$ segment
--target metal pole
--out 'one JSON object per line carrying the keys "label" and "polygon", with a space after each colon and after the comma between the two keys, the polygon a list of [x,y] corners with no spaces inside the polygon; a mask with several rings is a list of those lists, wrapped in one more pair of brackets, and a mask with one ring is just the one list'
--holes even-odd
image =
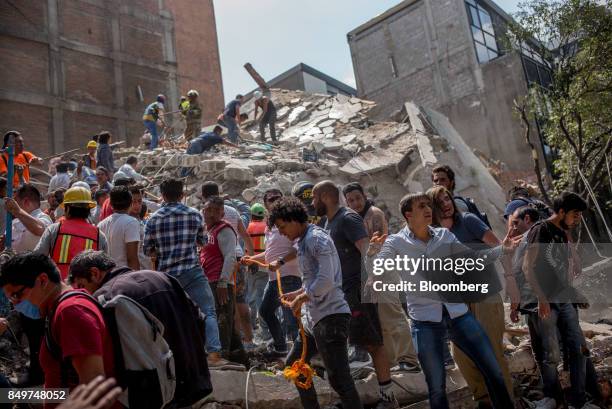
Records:
{"label": "metal pole", "polygon": [[[14,142],[15,136],[10,134],[8,141],[7,152],[8,150],[7,179],[7,198],[13,198],[14,168]],[[7,211],[6,218],[5,247],[6,249],[10,249],[12,245],[12,221],[13,217],[11,213]]]}

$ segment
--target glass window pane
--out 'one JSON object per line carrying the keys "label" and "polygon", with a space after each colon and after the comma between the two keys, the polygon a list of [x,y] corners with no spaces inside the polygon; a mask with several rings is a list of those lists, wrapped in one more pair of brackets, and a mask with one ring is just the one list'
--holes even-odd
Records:
{"label": "glass window pane", "polygon": [[476,52],[478,57],[478,61],[481,63],[485,63],[489,60],[487,48],[483,45],[479,43],[475,42]]}
{"label": "glass window pane", "polygon": [[538,70],[536,64],[528,59],[524,59],[525,68],[527,76],[527,79],[529,83],[534,83],[539,84],[540,82],[538,74]]}
{"label": "glass window pane", "polygon": [[479,28],[472,26],[471,26],[473,37],[475,41],[478,41],[482,43],[485,43],[484,36],[483,38],[483,33]]}
{"label": "glass window pane", "polygon": [[481,28],[485,31],[489,32],[490,34],[494,34],[494,32],[492,22],[490,17],[488,13],[483,9],[479,7],[478,12],[478,13],[480,17],[481,24]]}
{"label": "glass window pane", "polygon": [[477,5],[475,1],[476,0],[466,0],[467,3],[474,6],[475,8]]}
{"label": "glass window pane", "polygon": [[498,53],[496,51],[489,49],[487,49],[488,55],[489,60],[492,60],[498,57]]}
{"label": "glass window pane", "polygon": [[550,72],[547,68],[542,67],[538,67],[542,84],[540,84],[544,87],[549,88],[552,84],[552,78]]}
{"label": "glass window pane", "polygon": [[475,26],[480,27],[480,22],[478,17],[478,13],[476,9],[476,8],[469,6],[471,20],[471,24],[472,24]]}
{"label": "glass window pane", "polygon": [[490,48],[497,52],[498,49],[496,43],[495,37],[491,36],[490,34],[484,33],[485,40],[485,44]]}

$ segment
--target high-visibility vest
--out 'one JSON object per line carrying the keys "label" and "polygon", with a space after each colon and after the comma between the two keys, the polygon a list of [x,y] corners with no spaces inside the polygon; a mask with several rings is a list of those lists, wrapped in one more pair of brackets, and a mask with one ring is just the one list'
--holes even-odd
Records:
{"label": "high-visibility vest", "polygon": [[68,275],[69,267],[70,263],[75,256],[83,251],[91,249],[98,250],[99,242],[99,229],[95,226],[82,219],[66,219],[60,222],[58,233],[52,248],[51,257],[59,268],[63,281]]}
{"label": "high-visibility vest", "polygon": [[149,104],[146,108],[143,115],[143,120],[153,121],[157,121],[159,118],[159,102],[152,102],[154,103]]}
{"label": "high-visibility vest", "polygon": [[265,237],[266,223],[262,220],[260,221],[256,220],[252,220],[249,224],[247,231],[252,240],[255,255],[261,253],[265,251]]}
{"label": "high-visibility vest", "polygon": [[190,106],[190,102],[187,100],[182,102],[181,101],[180,107],[181,113],[184,115],[186,115],[188,110],[189,110]]}

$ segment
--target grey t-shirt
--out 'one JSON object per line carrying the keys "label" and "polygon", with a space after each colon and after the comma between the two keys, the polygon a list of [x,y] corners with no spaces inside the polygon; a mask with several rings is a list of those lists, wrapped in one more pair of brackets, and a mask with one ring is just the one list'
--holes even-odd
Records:
{"label": "grey t-shirt", "polygon": [[487,225],[481,221],[478,217],[471,213],[460,213],[456,215],[452,228],[450,230],[460,242],[472,248],[482,248],[483,243],[482,239],[484,235],[489,229]]}
{"label": "grey t-shirt", "polygon": [[[51,252],[54,244],[57,238],[58,233],[59,229],[59,223],[54,223],[48,226],[47,226],[37,245],[34,250],[35,253],[43,254],[51,256]],[[108,254],[108,245],[107,240],[104,234],[100,230],[99,234],[99,238],[98,249]]]}

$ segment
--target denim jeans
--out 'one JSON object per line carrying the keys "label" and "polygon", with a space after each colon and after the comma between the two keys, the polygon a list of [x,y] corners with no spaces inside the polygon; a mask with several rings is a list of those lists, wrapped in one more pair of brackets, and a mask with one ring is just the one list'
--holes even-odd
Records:
{"label": "denim jeans", "polygon": [[145,120],[144,123],[145,128],[148,130],[151,136],[151,140],[150,149],[152,150],[156,148],[158,144],[158,138],[157,125],[155,121]]}
{"label": "denim jeans", "polygon": [[586,401],[586,383],[587,373],[592,374],[593,370],[591,361],[588,357],[588,353],[583,333],[580,327],[577,311],[573,304],[551,304],[551,313],[547,319],[540,319],[537,312],[528,314],[528,325],[532,341],[534,354],[540,369],[544,386],[543,391],[545,396],[553,398],[561,403],[562,393],[559,381],[557,368],[561,359],[560,338],[568,352],[571,385],[570,392],[570,403],[576,407],[582,407]]}
{"label": "denim jeans", "polygon": [[247,299],[250,310],[251,323],[254,329],[256,327],[258,313],[260,317],[259,324],[263,338],[266,339],[270,337],[269,331],[267,326],[259,312],[261,306],[266,285],[268,281],[268,272],[255,266],[251,266],[246,273]]}
{"label": "denim jeans", "polygon": [[422,321],[412,320],[411,332],[420,364],[424,373],[428,387],[430,405],[431,409],[448,409],[449,405],[446,393],[446,378],[443,353],[444,334],[448,332],[450,340],[472,360],[483,375],[493,407],[497,409],[502,408],[513,409],[513,403],[506,387],[501,369],[497,361],[491,344],[486,334],[480,325],[470,312],[458,317],[451,319],[445,308],[441,322]]}
{"label": "denim jeans", "polygon": [[215,301],[208,280],[200,266],[181,273],[175,277],[189,296],[199,307],[205,317],[206,343],[207,352],[220,352],[222,348],[219,336],[219,331],[215,306]]}
{"label": "denim jeans", "polygon": [[[305,360],[308,364],[314,355],[319,352],[327,372],[330,385],[339,395],[344,409],[363,409],[362,405],[350,372],[347,347],[350,314],[333,314],[323,318],[313,328],[313,334],[306,333],[307,341],[307,351]],[[320,409],[314,385],[309,389],[297,388],[303,408],[308,409]],[[299,336],[287,358],[286,365],[290,366],[301,357],[302,341]]]}
{"label": "denim jeans", "polygon": [[235,307],[236,305],[235,288],[232,284],[227,285],[228,299],[226,303],[221,306],[217,294],[217,282],[211,282],[210,285],[215,301],[215,307],[217,312],[218,324],[218,328],[221,341],[223,357],[232,361],[248,366],[248,357],[244,349],[240,335],[237,328],[237,324],[235,320]]}
{"label": "denim jeans", "polygon": [[[282,307],[284,322],[287,328],[284,330],[280,323],[276,314],[276,310],[281,306],[277,282],[276,280],[267,282],[260,310],[260,315],[266,323],[274,342],[275,350],[282,351],[287,350],[286,333],[291,340],[295,340],[298,335],[298,325],[295,317],[289,308]],[[281,277],[282,292],[290,292],[298,290],[302,285],[301,277],[293,276]]]}
{"label": "denim jeans", "polygon": [[228,130],[228,139],[233,143],[237,143],[239,134],[238,125],[235,118],[226,115],[222,118]]}

